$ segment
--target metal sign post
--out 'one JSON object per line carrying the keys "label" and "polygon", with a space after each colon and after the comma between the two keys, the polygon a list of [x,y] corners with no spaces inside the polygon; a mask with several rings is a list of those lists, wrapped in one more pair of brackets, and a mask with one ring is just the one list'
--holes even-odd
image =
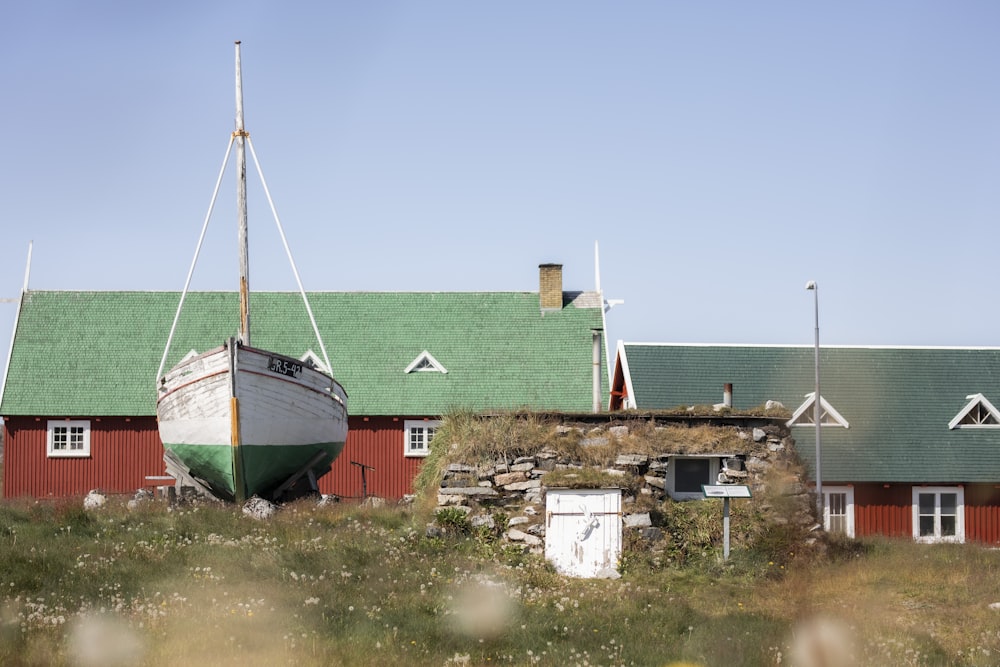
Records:
{"label": "metal sign post", "polygon": [[374,467],[359,462],[351,461],[351,465],[357,466],[361,469],[362,485],[362,499],[363,501],[367,499],[367,477],[366,473],[368,469],[374,471]]}
{"label": "metal sign post", "polygon": [[724,560],[728,561],[730,552],[730,498],[750,498],[751,494],[749,486],[743,485],[702,485],[703,491],[705,498],[723,498],[723,521],[724,543]]}

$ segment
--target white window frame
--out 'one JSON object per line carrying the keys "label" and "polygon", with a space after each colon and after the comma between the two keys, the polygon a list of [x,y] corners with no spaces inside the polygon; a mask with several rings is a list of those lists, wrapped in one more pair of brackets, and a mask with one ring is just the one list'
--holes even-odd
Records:
{"label": "white window frame", "polygon": [[[433,438],[433,432],[428,438],[428,430],[431,429],[435,430],[441,426],[441,420],[405,420],[403,434],[403,448],[405,457],[426,457],[430,452],[430,442]],[[413,447],[411,436],[420,433],[421,447]]]}
{"label": "white window frame", "polygon": [[[47,458],[81,458],[90,457],[91,453],[90,420],[48,420],[47,425]],[[78,434],[80,447],[71,449],[71,429],[82,429]],[[66,439],[64,443],[57,442],[57,435],[64,435]],[[66,448],[58,448],[58,444],[63,444]]]}
{"label": "white window frame", "polygon": [[407,374],[414,372],[436,372],[444,374],[448,373],[447,369],[432,355],[426,349],[405,368],[403,372]]}
{"label": "white window frame", "polygon": [[830,512],[831,506],[831,494],[845,494],[845,526],[844,535],[850,538],[855,538],[855,512],[854,489],[852,486],[829,486],[823,485],[824,505],[824,529],[829,533],[831,530],[831,516]]}
{"label": "white window frame", "polygon": [[[935,543],[946,542],[965,543],[964,522],[964,488],[960,486],[913,486],[912,491],[912,533],[915,541],[925,543]],[[956,493],[956,524],[954,536],[942,536],[940,525],[940,496],[945,493]],[[920,494],[935,494],[935,535],[920,536],[920,515],[919,498]]]}
{"label": "white window frame", "polygon": [[729,458],[729,455],[721,456],[714,455],[708,456],[688,456],[672,456],[669,461],[666,479],[667,491],[671,498],[675,500],[691,500],[704,499],[704,492],[700,489],[695,492],[678,492],[676,489],[676,462],[679,460],[708,460],[709,464],[708,479],[704,482],[709,485],[716,483],[721,467],[721,462],[722,458]]}
{"label": "white window frame", "polygon": [[[966,396],[968,402],[963,408],[949,423],[949,429],[953,429],[1000,428],[1000,411],[981,393]],[[963,423],[963,420],[973,412],[978,407],[981,412],[977,414],[985,414],[985,418],[976,423]],[[990,417],[995,421],[992,422],[984,421]]]}
{"label": "white window frame", "polygon": [[[811,392],[805,395],[805,400],[796,410],[790,419],[786,422],[786,426],[810,426],[815,427],[814,418],[815,414],[814,401],[815,392]],[[820,400],[820,413],[821,427],[837,427],[850,428],[849,422],[821,395]]]}
{"label": "white window frame", "polygon": [[324,361],[320,359],[318,355],[310,348],[299,358],[300,361],[311,365],[318,370],[329,375],[333,375],[331,371],[326,365]]}

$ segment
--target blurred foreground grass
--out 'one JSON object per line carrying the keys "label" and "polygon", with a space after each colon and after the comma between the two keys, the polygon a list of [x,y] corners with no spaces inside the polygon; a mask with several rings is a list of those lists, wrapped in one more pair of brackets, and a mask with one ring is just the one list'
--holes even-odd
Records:
{"label": "blurred foreground grass", "polygon": [[197,663],[224,665],[668,665],[672,663],[731,667],[764,665],[992,665],[1000,661],[1000,613],[988,605],[1000,601],[999,552],[972,545],[923,545],[887,541],[838,543],[821,561],[803,562],[792,554],[778,562],[736,552],[726,565],[715,554],[680,565],[633,557],[619,580],[574,580],[557,575],[544,561],[479,532],[428,539],[423,527],[432,518],[418,511],[293,504],[266,521],[253,521],[230,506],[207,504],[170,509],[162,502],[148,502],[131,511],[115,499],[99,510],[86,513],[77,499],[54,502],[17,501],[0,504],[0,665],[171,665]]}

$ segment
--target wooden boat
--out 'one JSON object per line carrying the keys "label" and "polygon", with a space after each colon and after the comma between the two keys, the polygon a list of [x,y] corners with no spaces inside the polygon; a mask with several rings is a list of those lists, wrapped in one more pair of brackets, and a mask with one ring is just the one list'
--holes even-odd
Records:
{"label": "wooden boat", "polygon": [[[246,146],[257,159],[243,124],[240,42],[236,42],[236,125],[222,170],[236,146],[240,265],[240,335],[211,350],[187,357],[164,374],[164,367],[201,246],[199,241],[158,372],[157,418],[168,474],[220,499],[241,502],[254,495],[275,500],[305,491],[318,491],[316,480],[328,471],[333,460],[341,453],[347,434],[346,392],[329,374],[310,361],[251,347],[246,198]],[[327,369],[332,368],[290,252],[287,253]],[[284,242],[284,233],[276,214],[275,219]],[[206,226],[215,202],[214,194]]]}

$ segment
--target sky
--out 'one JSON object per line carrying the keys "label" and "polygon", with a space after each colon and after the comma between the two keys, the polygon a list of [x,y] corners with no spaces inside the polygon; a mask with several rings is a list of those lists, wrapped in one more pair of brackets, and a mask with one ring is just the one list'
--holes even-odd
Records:
{"label": "sky", "polygon": [[[32,243],[29,288],[43,290],[180,290],[184,284],[234,123],[234,40],[241,40],[246,124],[305,288],[318,291],[536,291],[539,263],[563,263],[565,290],[595,289],[595,243],[600,247],[600,283],[606,298],[625,300],[607,313],[608,342],[812,344],[817,303],[822,344],[1000,346],[1000,310],[996,306],[1000,195],[1000,4],[991,1],[769,2],[419,1],[323,2],[41,2],[6,3],[0,17],[0,298],[17,299]],[[210,223],[191,289],[235,290],[238,283],[234,176],[230,165]],[[257,177],[250,172],[251,288],[292,291],[297,287]],[[0,302],[0,347],[5,365],[16,305]],[[806,281],[820,285],[817,302]]]}

